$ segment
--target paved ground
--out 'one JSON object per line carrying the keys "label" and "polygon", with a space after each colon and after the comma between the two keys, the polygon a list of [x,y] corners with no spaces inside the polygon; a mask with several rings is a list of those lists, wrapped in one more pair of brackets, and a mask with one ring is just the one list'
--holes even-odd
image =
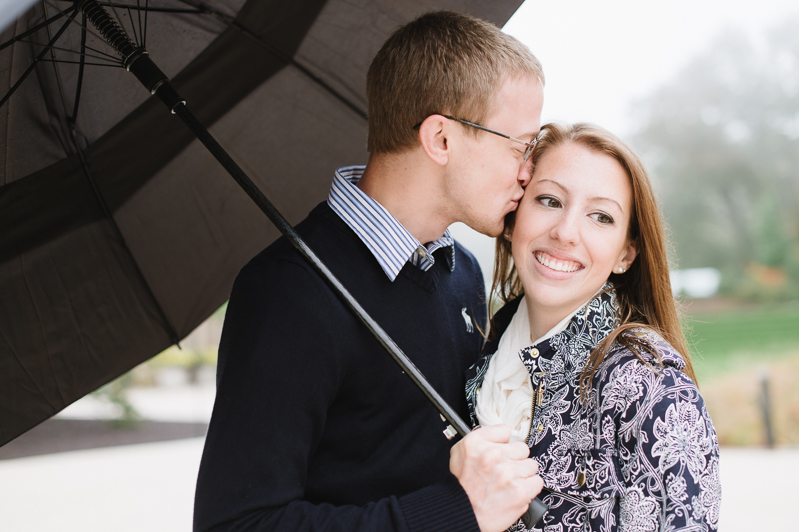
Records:
{"label": "paved ground", "polygon": [[[65,532],[120,531],[177,532],[190,530],[194,486],[204,438],[193,437],[179,440],[64,452],[38,456],[0,460],[0,529],[4,532]],[[796,480],[799,476],[799,448],[772,450],[723,448],[721,467],[723,495],[720,530],[724,532],[777,531],[797,531],[795,504],[799,495]],[[178,400],[172,407],[172,415],[166,416],[162,407],[157,408],[164,417],[180,417],[176,412],[184,412],[182,421],[198,422],[199,405],[208,392],[196,393],[197,404],[186,406],[194,400],[191,390],[173,390],[169,393]]]}
{"label": "paved ground", "polygon": [[[63,532],[120,531],[180,532],[191,530],[192,503],[195,480],[203,443],[202,437],[181,440],[62,453],[0,461],[0,528],[5,532]],[[768,450],[724,448],[722,452],[722,473],[723,495],[720,530],[724,532],[797,531],[795,504],[799,494],[795,479],[799,478],[799,449]]]}
{"label": "paved ground", "polygon": [[171,532],[190,531],[195,480],[202,449],[203,437],[172,441],[76,451],[0,461],[0,529],[6,532],[107,532]]}

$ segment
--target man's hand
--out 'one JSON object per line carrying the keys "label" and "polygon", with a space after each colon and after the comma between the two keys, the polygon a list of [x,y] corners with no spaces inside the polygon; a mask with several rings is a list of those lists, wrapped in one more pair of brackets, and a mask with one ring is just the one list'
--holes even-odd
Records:
{"label": "man's hand", "polygon": [[451,451],[450,470],[458,479],[469,499],[475,514],[481,532],[502,532],[516,522],[526,511],[531,500],[541,492],[544,483],[538,474],[538,465],[534,460],[528,459],[529,449],[523,442],[508,443],[512,432],[507,425],[493,425],[473,431],[454,446]]}

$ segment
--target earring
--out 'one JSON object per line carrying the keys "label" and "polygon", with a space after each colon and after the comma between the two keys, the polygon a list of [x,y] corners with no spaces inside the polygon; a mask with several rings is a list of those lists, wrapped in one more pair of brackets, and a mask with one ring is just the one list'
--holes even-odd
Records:
{"label": "earring", "polygon": [[626,270],[622,267],[619,267],[618,269],[618,273],[621,274],[625,273]]}

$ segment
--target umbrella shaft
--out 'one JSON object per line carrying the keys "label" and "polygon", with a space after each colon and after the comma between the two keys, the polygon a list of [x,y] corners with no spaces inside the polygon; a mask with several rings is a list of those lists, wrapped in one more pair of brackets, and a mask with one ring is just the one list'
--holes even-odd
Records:
{"label": "umbrella shaft", "polygon": [[[177,114],[189,128],[267,216],[278,229],[322,277],[336,294],[350,309],[366,327],[428,399],[439,411],[444,419],[450,424],[444,432],[450,440],[454,435],[453,430],[462,437],[471,432],[469,427],[427,380],[421,372],[374,319],[365,310],[309,247],[268,199],[188,109],[166,79],[152,90],[169,107],[173,114]],[[536,498],[531,501],[527,510],[521,519],[529,529],[541,519],[548,508],[540,499]]]}
{"label": "umbrella shaft", "polygon": [[288,222],[202,125],[197,120],[185,105],[178,105],[173,110],[209,150],[279,230],[328,283],[336,294],[352,311],[369,330],[403,370],[462,437],[471,431],[469,427],[429,383],[421,372],[373,318],[365,310],[292,228]]}
{"label": "umbrella shaft", "polygon": [[[195,135],[217,159],[280,231],[328,283],[336,294],[364,324],[406,373],[461,436],[471,431],[468,426],[437,392],[418,369],[387,334],[361,306],[307,245],[280,213],[186,107],[185,103],[171,86],[167,77],[148,56],[146,50],[134,44],[123,29],[96,0],[75,0],[75,7],[84,13],[107,41],[122,57],[126,68],[153,94],[157,95],[173,113],[178,115]],[[451,429],[446,432],[450,438]]]}
{"label": "umbrella shaft", "polygon": [[[365,310],[307,245],[286,220],[249,178],[185,106],[179,104],[172,109],[173,114],[177,114],[261,209],[279,230],[317,271],[327,282],[340,299],[346,304],[388,352],[396,362],[451,425],[444,431],[448,438],[452,437],[449,431],[453,429],[462,437],[472,430],[437,392],[420,371],[380,326]],[[521,519],[529,529],[542,518],[549,508],[538,498],[533,498]]]}

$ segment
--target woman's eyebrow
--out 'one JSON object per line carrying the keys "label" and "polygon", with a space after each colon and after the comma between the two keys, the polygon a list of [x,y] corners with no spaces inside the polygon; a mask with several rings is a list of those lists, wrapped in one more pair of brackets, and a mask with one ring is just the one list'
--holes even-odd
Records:
{"label": "woman's eyebrow", "polygon": [[594,201],[605,201],[615,203],[618,207],[621,212],[624,213],[624,210],[619,202],[611,198],[605,197],[594,197],[589,200]]}
{"label": "woman's eyebrow", "polygon": [[557,186],[566,192],[570,191],[564,186],[560,183],[554,180],[550,179],[541,179],[535,182],[537,183],[541,183],[548,182],[553,184]]}
{"label": "woman's eyebrow", "polygon": [[[598,196],[590,198],[590,201],[604,201],[611,202],[617,205],[620,211],[623,213],[625,212],[623,208],[620,203],[616,200],[612,198],[606,197]],[[541,179],[535,183],[542,183],[546,182],[551,183],[558,187],[568,194],[570,190],[565,186],[559,182],[551,179]]]}

